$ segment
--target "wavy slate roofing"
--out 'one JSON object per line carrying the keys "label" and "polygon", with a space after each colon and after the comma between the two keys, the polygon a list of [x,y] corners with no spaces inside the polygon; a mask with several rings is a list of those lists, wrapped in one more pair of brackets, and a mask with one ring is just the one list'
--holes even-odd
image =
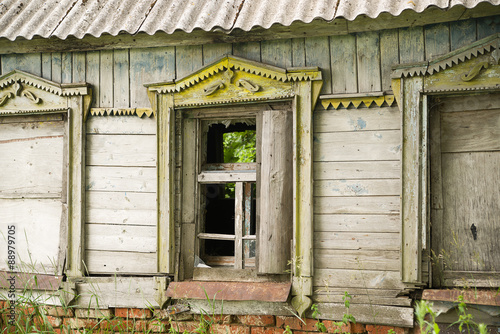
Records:
{"label": "wavy slate roofing", "polygon": [[229,33],[236,29],[248,31],[257,26],[268,28],[275,24],[288,26],[297,21],[307,23],[317,19],[328,21],[343,17],[348,20],[353,20],[362,14],[374,19],[384,12],[397,16],[405,10],[412,10],[420,13],[431,6],[447,9],[460,5],[466,8],[473,8],[481,2],[487,2],[494,5],[500,5],[500,0],[280,0],[105,0],[0,0],[0,38],[15,39],[21,37],[29,40],[36,36],[45,38],[56,37],[63,39],[72,36],[80,39],[87,35],[98,37],[104,34],[116,35],[120,33],[134,34],[143,32],[152,35],[158,32],[172,33],[179,30],[188,33],[196,29],[207,31],[218,30]]}

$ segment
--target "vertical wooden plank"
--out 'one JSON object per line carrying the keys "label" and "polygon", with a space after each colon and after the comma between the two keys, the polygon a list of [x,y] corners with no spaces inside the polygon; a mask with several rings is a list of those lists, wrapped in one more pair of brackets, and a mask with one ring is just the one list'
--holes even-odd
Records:
{"label": "vertical wooden plank", "polygon": [[161,47],[157,48],[130,49],[130,82],[134,83],[130,87],[130,103],[131,107],[150,107],[150,102],[147,95],[147,91],[143,85],[147,83],[169,81],[175,79],[175,47]]}
{"label": "vertical wooden plank", "polygon": [[202,53],[202,46],[180,46],[176,48],[176,78],[180,79],[186,76],[199,69],[203,66]]}
{"label": "vertical wooden plank", "polygon": [[444,55],[450,51],[450,31],[448,23],[442,23],[440,24],[430,25],[425,27],[425,59],[428,60],[432,59],[440,55]]}
{"label": "vertical wooden plank", "polygon": [[480,39],[484,38],[496,33],[500,32],[500,16],[495,16],[483,18],[478,18],[477,21],[477,38]]}
{"label": "vertical wooden plank", "polygon": [[103,50],[100,54],[100,94],[99,98],[100,102],[100,107],[113,107],[113,58],[113,51],[107,50]]}
{"label": "vertical wooden plank", "polygon": [[381,91],[380,45],[380,37],[378,32],[367,32],[357,34],[357,52],[358,74],[358,92],[376,92]]}
{"label": "vertical wooden plank", "polygon": [[15,69],[23,71],[39,76],[41,76],[42,72],[41,53],[34,53],[32,54],[18,54],[2,55],[2,72],[7,73]]}
{"label": "vertical wooden plank", "polygon": [[5,54],[3,55],[2,56],[2,74],[6,74],[11,71],[16,69],[17,67],[17,58],[15,54]]}
{"label": "vertical wooden plank", "polygon": [[322,89],[321,94],[332,94],[332,76],[330,60],[330,52],[329,41],[328,37],[315,37],[313,38],[306,38],[305,42],[306,66],[317,66],[322,70],[323,85]]}
{"label": "vertical wooden plank", "polygon": [[92,106],[96,107],[100,107],[100,101],[99,97],[100,87],[100,51],[94,51],[92,52],[88,52],[86,56],[86,82],[92,85],[93,93]]}
{"label": "vertical wooden plank", "polygon": [[[252,201],[252,182],[245,182],[244,185],[244,215],[243,236],[251,235],[251,231]],[[246,240],[243,243],[243,260],[250,258],[251,253],[250,251],[251,243],[254,241]]]}
{"label": "vertical wooden plank", "polygon": [[243,234],[243,222],[244,218],[243,201],[243,182],[236,182],[235,185],[235,239],[235,269],[243,269],[243,244],[242,240]]}
{"label": "vertical wooden plank", "polygon": [[244,42],[242,43],[237,43],[233,44],[233,54],[236,56],[242,57],[247,59],[252,60],[259,62],[261,61],[261,50],[260,43],[258,42]]}
{"label": "vertical wooden plank", "polygon": [[212,44],[209,44],[203,45],[203,65],[207,65],[215,61],[225,55],[232,54],[232,44],[222,43],[216,43]]}
{"label": "vertical wooden plank", "polygon": [[339,36],[334,36],[330,37],[331,71],[331,81],[332,89],[331,93],[335,94],[342,93],[354,93],[358,91],[357,74],[357,70],[356,43],[356,39],[354,35],[343,35]]}
{"label": "vertical wooden plank", "polygon": [[51,54],[52,60],[52,81],[59,82],[57,83],[62,83],[62,54],[60,53],[53,53]]}
{"label": "vertical wooden plank", "polygon": [[296,39],[292,39],[292,66],[295,67],[304,67],[306,63],[305,46],[305,39],[303,38],[294,38]]}
{"label": "vertical wooden plank", "polygon": [[404,28],[399,30],[399,39],[400,61],[402,64],[406,63],[423,62],[425,57],[424,50],[424,40],[423,27],[411,27],[409,28]]}
{"label": "vertical wooden plank", "polygon": [[62,83],[71,83],[73,82],[72,75],[72,53],[68,52],[64,52],[66,53],[62,53],[61,66]]}
{"label": "vertical wooden plank", "polygon": [[293,203],[293,162],[293,151],[291,135],[293,120],[291,111],[286,110],[265,110],[263,114],[261,141],[261,156],[260,191],[260,217],[258,233],[259,247],[259,256],[258,269],[259,273],[268,273],[281,274],[287,269],[290,253],[289,243],[292,238],[292,231],[290,223],[293,219],[293,211],[291,207]]}
{"label": "vertical wooden plank", "polygon": [[114,105],[112,105],[116,108],[128,108],[130,105],[130,100],[129,96],[130,92],[129,85],[130,87],[129,64],[129,48],[124,50],[115,50],[113,59],[114,63],[114,68],[113,72],[114,78],[114,94],[113,92],[114,100]]}
{"label": "vertical wooden plank", "polygon": [[86,80],[86,53],[84,52],[77,52],[73,54],[72,74],[72,78],[73,82],[85,82]]}
{"label": "vertical wooden plank", "polygon": [[381,63],[382,90],[392,90],[391,82],[391,78],[392,66],[399,64],[398,32],[397,28],[392,30],[385,30],[380,33],[380,41]]}
{"label": "vertical wooden plank", "polygon": [[42,53],[41,58],[42,56],[42,77],[48,80],[51,80],[52,78],[52,58],[50,53]]}
{"label": "vertical wooden plank", "polygon": [[292,66],[291,39],[285,40],[261,41],[261,61],[264,63],[283,68],[287,68]]}
{"label": "vertical wooden plank", "polygon": [[475,41],[476,39],[476,19],[468,19],[470,20],[456,21],[450,23],[450,45],[452,51],[467,45]]}

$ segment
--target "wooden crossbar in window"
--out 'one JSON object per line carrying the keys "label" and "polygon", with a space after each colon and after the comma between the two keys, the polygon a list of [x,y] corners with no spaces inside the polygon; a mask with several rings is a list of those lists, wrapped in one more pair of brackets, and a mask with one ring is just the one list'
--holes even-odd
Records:
{"label": "wooden crossbar in window", "polygon": [[203,183],[222,183],[245,182],[256,182],[256,174],[255,170],[248,170],[246,171],[205,171],[201,172],[198,176],[198,182]]}
{"label": "wooden crossbar in window", "polygon": [[257,163],[208,163],[210,164],[205,164],[202,166],[202,170],[205,171],[235,171],[240,170],[238,171],[247,170],[251,170],[255,171],[257,168]]}
{"label": "wooden crossbar in window", "polygon": [[235,240],[235,235],[222,234],[210,233],[199,233],[198,236],[199,239],[221,240]]}

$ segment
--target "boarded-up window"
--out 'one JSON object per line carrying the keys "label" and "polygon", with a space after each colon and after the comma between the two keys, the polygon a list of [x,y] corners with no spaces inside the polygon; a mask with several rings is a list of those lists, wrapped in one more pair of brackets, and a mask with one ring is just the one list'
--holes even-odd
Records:
{"label": "boarded-up window", "polygon": [[[9,116],[0,118],[0,168],[1,172],[0,193],[0,220],[2,228],[1,237],[7,239],[7,226],[15,226],[16,270],[18,271],[54,274],[61,273],[64,256],[60,249],[61,245],[60,240],[66,238],[66,178],[64,170],[65,152],[65,115],[61,114],[25,116]],[[2,259],[6,259],[7,248],[1,248],[0,255]],[[3,261],[0,265],[0,270],[10,270]]]}

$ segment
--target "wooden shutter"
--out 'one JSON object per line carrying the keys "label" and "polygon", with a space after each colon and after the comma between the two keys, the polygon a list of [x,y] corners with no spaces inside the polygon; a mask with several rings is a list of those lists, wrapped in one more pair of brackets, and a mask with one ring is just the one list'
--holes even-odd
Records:
{"label": "wooden shutter", "polygon": [[290,241],[292,237],[293,227],[293,157],[292,146],[293,142],[292,131],[293,122],[291,111],[283,110],[269,110],[263,112],[260,142],[260,177],[258,181],[259,193],[259,210],[260,216],[258,230],[258,273],[283,274],[287,270],[287,266],[291,256]]}

